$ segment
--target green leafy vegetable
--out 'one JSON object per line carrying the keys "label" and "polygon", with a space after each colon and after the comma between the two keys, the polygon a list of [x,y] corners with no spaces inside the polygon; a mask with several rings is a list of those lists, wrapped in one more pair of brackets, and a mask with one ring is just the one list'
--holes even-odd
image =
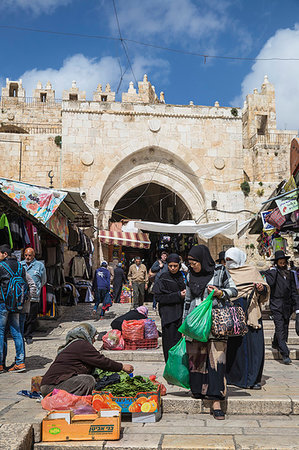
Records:
{"label": "green leafy vegetable", "polygon": [[[154,384],[147,378],[140,376],[136,376],[131,378],[125,371],[119,371],[120,378],[120,382],[108,386],[103,389],[104,392],[111,392],[113,396],[118,397],[133,397],[140,392],[152,392],[157,390],[157,386]],[[99,379],[103,378],[105,376],[109,376],[116,372],[105,371],[101,369],[95,369],[94,376]]]}

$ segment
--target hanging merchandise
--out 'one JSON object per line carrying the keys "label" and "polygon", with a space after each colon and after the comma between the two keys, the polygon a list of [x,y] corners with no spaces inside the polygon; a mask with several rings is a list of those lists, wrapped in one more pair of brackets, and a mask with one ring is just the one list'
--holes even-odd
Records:
{"label": "hanging merchandise", "polygon": [[30,240],[26,229],[24,220],[21,216],[16,214],[13,214],[8,216],[9,226],[10,226],[11,234],[13,242],[13,248],[19,250],[24,248],[29,245],[30,245]]}
{"label": "hanging merchandise", "polygon": [[74,278],[83,278],[88,279],[88,272],[85,261],[84,257],[82,256],[77,255],[72,258],[71,263],[70,272],[70,276]]}
{"label": "hanging merchandise", "polygon": [[12,249],[13,247],[13,242],[12,238],[9,223],[6,214],[3,213],[0,218],[0,245],[4,244],[8,244]]}
{"label": "hanging merchandise", "polygon": [[287,248],[287,240],[284,238],[280,236],[276,237],[273,237],[272,243],[273,253],[280,250],[284,251],[286,254]]}
{"label": "hanging merchandise", "polygon": [[46,223],[46,227],[65,242],[68,243],[69,231],[67,220],[59,211],[56,211]]}
{"label": "hanging merchandise", "polygon": [[270,212],[265,219],[266,223],[267,222],[274,227],[278,229],[280,229],[280,228],[286,221],[285,217],[282,215],[279,209],[280,208],[275,208],[274,210]]}

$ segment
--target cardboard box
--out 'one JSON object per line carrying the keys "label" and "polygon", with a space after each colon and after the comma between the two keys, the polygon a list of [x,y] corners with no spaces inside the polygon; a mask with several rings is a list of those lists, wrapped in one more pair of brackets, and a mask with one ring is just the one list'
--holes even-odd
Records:
{"label": "cardboard box", "polygon": [[161,402],[160,389],[157,387],[157,391],[149,392],[143,392],[139,393],[134,397],[114,397],[110,392],[104,391],[98,392],[94,390],[93,395],[99,394],[102,395],[109,395],[109,397],[121,407],[121,413],[157,413],[160,409]]}
{"label": "cardboard box", "polygon": [[113,412],[109,411],[109,415],[113,417],[105,417],[105,412],[100,412],[97,414],[74,415],[72,411],[55,411],[49,412],[42,422],[42,441],[47,442],[91,440],[116,440],[120,439],[121,420],[120,411],[114,410]]}

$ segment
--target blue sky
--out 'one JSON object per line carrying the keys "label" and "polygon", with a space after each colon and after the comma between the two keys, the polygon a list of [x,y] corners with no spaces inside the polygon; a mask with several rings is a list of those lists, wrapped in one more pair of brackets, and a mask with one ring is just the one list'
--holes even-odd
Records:
{"label": "blue sky", "polygon": [[[44,85],[49,79],[56,91],[56,97],[61,98],[62,90],[70,88],[72,80],[76,80],[80,89],[85,90],[90,100],[98,83],[110,83],[113,90],[117,89],[122,71],[126,70],[119,92],[127,91],[129,81],[141,80],[145,72],[158,93],[164,90],[166,103],[187,104],[192,100],[194,104],[213,105],[217,99],[222,106],[242,106],[245,96],[256,87],[260,89],[265,73],[275,85],[279,128],[299,129],[299,116],[297,109],[299,94],[299,61],[255,61],[231,60],[201,57],[166,51],[126,42],[128,52],[133,68],[134,76],[130,69],[122,47],[119,41],[24,31],[0,27],[1,51],[0,83],[3,87],[6,77],[14,80],[22,77],[28,98],[32,95],[32,90],[39,79]],[[192,0],[115,0],[121,31],[124,38],[192,53],[247,58],[299,58],[299,0]],[[48,30],[70,33],[119,37],[112,0],[0,0],[0,25]]]}

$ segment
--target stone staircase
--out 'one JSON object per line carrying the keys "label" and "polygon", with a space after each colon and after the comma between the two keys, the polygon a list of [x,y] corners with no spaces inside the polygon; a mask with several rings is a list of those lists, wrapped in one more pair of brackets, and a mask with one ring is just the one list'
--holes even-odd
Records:
{"label": "stone staircase", "polygon": [[[299,360],[299,338],[295,331],[294,320],[290,322],[289,345],[291,352],[290,356],[293,361],[291,366],[282,365],[280,353],[271,347],[272,337],[274,333],[274,322],[266,318],[263,323],[265,339],[265,358],[264,383],[261,391],[246,390],[231,386],[228,387],[228,396],[224,406],[228,415],[295,415],[299,414],[299,388],[294,380],[298,380],[296,360]],[[156,374],[159,380],[163,382],[164,359],[162,349],[161,336],[158,340],[159,348],[146,350],[103,351],[107,357],[123,362],[127,362],[139,368],[141,364],[144,375]],[[209,402],[192,399],[190,392],[175,386],[168,386],[164,379],[167,390],[167,395],[161,399],[164,413],[173,413],[198,414],[211,412]],[[291,376],[294,381],[294,387],[282,384],[285,371],[292,372]],[[159,330],[161,330],[160,317],[150,310],[149,317],[154,319]]]}

